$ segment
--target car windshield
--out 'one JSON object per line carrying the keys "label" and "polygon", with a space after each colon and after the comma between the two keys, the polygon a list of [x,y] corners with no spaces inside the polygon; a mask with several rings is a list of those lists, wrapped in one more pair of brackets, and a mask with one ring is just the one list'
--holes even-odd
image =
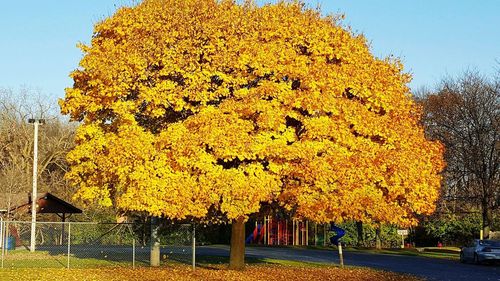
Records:
{"label": "car windshield", "polygon": [[479,244],[482,246],[499,247],[500,247],[500,241],[492,240],[481,240]]}

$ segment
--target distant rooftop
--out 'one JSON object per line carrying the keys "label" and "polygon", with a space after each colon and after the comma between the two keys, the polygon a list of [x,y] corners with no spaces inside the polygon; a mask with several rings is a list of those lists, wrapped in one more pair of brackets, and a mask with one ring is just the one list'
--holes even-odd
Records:
{"label": "distant rooftop", "polygon": [[[37,213],[44,213],[67,214],[82,213],[82,210],[67,202],[50,193],[37,193]],[[12,213],[20,213],[24,212],[29,213],[31,212],[31,193],[18,193],[12,194],[4,193],[0,193],[0,212],[5,213],[9,212]]]}

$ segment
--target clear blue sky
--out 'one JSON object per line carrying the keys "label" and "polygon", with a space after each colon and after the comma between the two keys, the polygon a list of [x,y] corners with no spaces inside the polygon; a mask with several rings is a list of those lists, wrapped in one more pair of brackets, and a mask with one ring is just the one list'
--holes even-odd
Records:
{"label": "clear blue sky", "polygon": [[[375,55],[382,57],[391,54],[398,56],[403,60],[407,70],[413,74],[414,80],[410,85],[414,90],[423,85],[433,87],[442,76],[458,74],[467,67],[476,68],[487,75],[492,75],[500,66],[495,60],[500,61],[500,0],[464,1],[466,0],[416,1],[386,0],[312,0],[307,2],[314,8],[319,2],[324,13],[344,13],[346,17],[345,23],[349,24],[355,32],[366,34]],[[112,14],[118,6],[133,2],[129,0],[5,0],[0,2],[0,88],[18,89],[23,85],[36,89],[53,98],[64,97],[64,88],[72,85],[68,75],[78,64],[82,54],[76,47],[77,42],[89,42],[94,24],[99,20]]]}

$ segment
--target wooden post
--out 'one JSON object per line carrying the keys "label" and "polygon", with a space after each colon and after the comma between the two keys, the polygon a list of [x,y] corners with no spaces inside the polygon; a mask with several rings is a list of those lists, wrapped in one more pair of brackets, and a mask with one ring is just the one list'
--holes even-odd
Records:
{"label": "wooden post", "polygon": [[270,224],[270,219],[268,215],[267,220],[267,228],[266,233],[267,241],[267,245],[271,245],[270,242],[270,229],[271,225]]}
{"label": "wooden post", "polygon": [[300,221],[299,224],[299,245],[304,245],[304,240],[303,242],[304,238],[303,225],[304,224],[303,221]]}
{"label": "wooden post", "polygon": [[289,246],[288,245],[288,221],[286,218],[285,223],[285,245]]}
{"label": "wooden post", "polygon": [[343,255],[342,246],[341,242],[339,240],[338,245],[339,258],[341,267],[345,266],[344,265]]}
{"label": "wooden post", "polygon": [[323,235],[324,237],[323,242],[323,246],[326,246],[327,234],[327,229],[326,224],[323,224]]}
{"label": "wooden post", "polygon": [[315,230],[314,235],[314,245],[317,246],[317,223],[314,223],[314,232]]}
{"label": "wooden post", "polygon": [[272,220],[272,218],[268,218],[268,245],[272,245],[271,236]]}
{"label": "wooden post", "polygon": [[301,227],[302,243],[303,246],[306,245],[306,235],[307,237],[306,230],[306,226],[305,228],[306,222],[302,221]]}
{"label": "wooden post", "polygon": [[295,245],[300,245],[300,220],[296,220],[298,221],[295,224]]}
{"label": "wooden post", "polygon": [[308,236],[309,232],[309,225],[307,219],[306,221],[306,230],[305,228],[306,234],[306,246],[308,246],[309,238],[309,234]]}
{"label": "wooden post", "polygon": [[268,230],[267,221],[267,217],[268,216],[264,217],[264,225],[265,229],[264,238],[264,245],[267,245],[267,236]]}
{"label": "wooden post", "polygon": [[303,240],[304,236],[303,229],[303,221],[299,221],[299,230],[298,228],[299,234],[298,233],[299,241],[299,245],[304,245],[304,241]]}
{"label": "wooden post", "polygon": [[296,245],[297,245],[296,229],[297,227],[297,221],[295,218],[294,222],[293,233],[293,244]]}
{"label": "wooden post", "polygon": [[277,245],[280,245],[280,221],[277,221]]}

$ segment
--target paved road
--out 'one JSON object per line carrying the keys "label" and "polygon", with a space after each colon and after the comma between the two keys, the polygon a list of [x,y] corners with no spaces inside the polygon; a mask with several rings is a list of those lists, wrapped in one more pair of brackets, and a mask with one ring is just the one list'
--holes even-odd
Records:
{"label": "paved road", "polygon": [[[360,266],[397,272],[413,274],[431,280],[456,281],[454,280],[480,281],[500,281],[500,266],[488,265],[484,265],[462,264],[457,261],[421,257],[377,254],[344,251],[344,261],[346,265]],[[314,250],[290,248],[256,247],[246,247],[246,257],[279,259],[312,262],[339,263],[338,253],[336,251],[322,250]],[[216,245],[214,246],[204,246],[196,248],[197,255],[229,256],[229,247],[225,245]]]}

